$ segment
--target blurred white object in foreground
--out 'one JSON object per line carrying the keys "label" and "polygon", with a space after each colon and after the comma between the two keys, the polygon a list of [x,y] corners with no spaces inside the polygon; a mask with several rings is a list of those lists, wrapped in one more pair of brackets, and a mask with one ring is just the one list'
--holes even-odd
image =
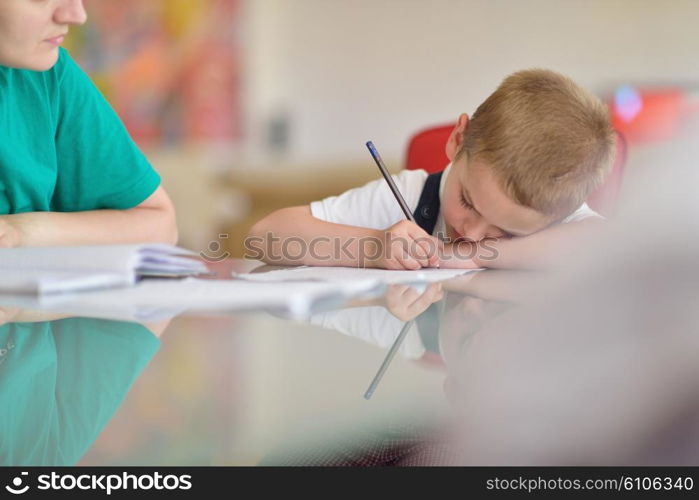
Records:
{"label": "blurred white object in foreground", "polygon": [[617,217],[610,222],[599,239],[584,241],[587,257],[558,283],[555,293],[543,293],[539,302],[490,321],[462,351],[460,361],[449,367],[455,389],[451,397],[459,412],[460,463],[487,465],[580,465],[699,464],[699,164],[695,140],[646,152],[642,162],[631,163],[625,201]]}

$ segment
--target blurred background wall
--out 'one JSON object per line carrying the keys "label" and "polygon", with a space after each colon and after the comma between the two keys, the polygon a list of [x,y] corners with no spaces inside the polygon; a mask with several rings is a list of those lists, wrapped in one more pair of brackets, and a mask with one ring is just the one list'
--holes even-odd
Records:
{"label": "blurred background wall", "polygon": [[241,239],[253,221],[277,207],[311,201],[378,177],[363,144],[373,139],[393,170],[401,169],[407,138],[422,127],[453,121],[460,112],[472,113],[506,75],[521,68],[544,67],[565,73],[609,102],[617,126],[630,138],[631,151],[668,138],[697,107],[699,36],[694,28],[699,15],[699,2],[692,0],[564,0],[230,0],[87,0],[89,23],[71,35],[69,50],[105,93],[160,173],[178,208],[182,244],[198,251],[242,253]]}

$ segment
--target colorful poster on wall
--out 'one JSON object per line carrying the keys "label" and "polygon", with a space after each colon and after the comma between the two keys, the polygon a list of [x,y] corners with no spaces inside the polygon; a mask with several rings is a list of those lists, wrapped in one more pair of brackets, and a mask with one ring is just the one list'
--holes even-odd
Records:
{"label": "colorful poster on wall", "polygon": [[241,47],[239,42],[240,0],[86,0],[89,22],[71,33],[67,46],[75,60],[85,69],[117,111],[138,144],[233,143],[239,142],[241,117],[240,98]]}

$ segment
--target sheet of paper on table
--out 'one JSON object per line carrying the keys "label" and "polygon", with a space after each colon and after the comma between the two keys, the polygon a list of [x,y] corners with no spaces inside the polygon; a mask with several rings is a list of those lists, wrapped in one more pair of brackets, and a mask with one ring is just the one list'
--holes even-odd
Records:
{"label": "sheet of paper on table", "polygon": [[129,275],[110,273],[58,271],[19,270],[12,270],[0,269],[0,293],[11,293],[37,295],[74,292],[95,289],[128,286],[132,284],[132,279]]}
{"label": "sheet of paper on table", "polygon": [[384,284],[421,283],[441,281],[466,274],[478,270],[448,269],[424,268],[416,271],[400,270],[392,270],[344,267],[318,267],[303,266],[271,270],[266,272],[235,274],[234,277],[245,280],[259,282],[315,281],[337,283],[349,283],[357,281],[374,280]]}
{"label": "sheet of paper on table", "polygon": [[187,278],[182,280],[158,279],[145,280],[132,287],[68,294],[51,295],[37,298],[12,296],[0,297],[0,305],[46,310],[75,315],[139,321],[156,321],[173,317],[185,311],[194,312],[221,312],[260,309],[277,311],[299,317],[308,315],[316,311],[339,306],[351,297],[372,291],[378,286],[375,280],[358,281],[351,284],[309,282],[269,283],[238,280],[205,280],[193,278]]}

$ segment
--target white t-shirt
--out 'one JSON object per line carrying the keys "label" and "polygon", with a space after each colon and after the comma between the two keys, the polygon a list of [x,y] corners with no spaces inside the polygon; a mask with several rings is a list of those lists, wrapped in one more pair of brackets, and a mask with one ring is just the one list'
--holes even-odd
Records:
{"label": "white t-shirt", "polygon": [[[316,314],[309,317],[309,323],[340,332],[342,334],[358,338],[366,342],[385,348],[390,347],[395,341],[405,323],[393,315],[384,307],[376,306],[366,306],[329,311]],[[416,322],[410,328],[400,347],[400,352],[406,359],[418,359],[424,354],[425,348],[420,337]]]}
{"label": "white t-shirt", "polygon": [[[310,204],[311,213],[314,217],[328,222],[374,229],[385,229],[406,218],[385,180],[381,178],[370,182],[363,186],[351,189],[337,196],[332,196]],[[428,173],[424,170],[406,170],[392,176],[407,205],[413,214],[417,207]],[[584,202],[579,208],[560,222],[565,223],[578,221],[591,217],[601,217]],[[446,234],[445,224],[440,210],[433,234]],[[443,197],[444,187],[451,165],[444,170],[440,185],[440,201]]]}

